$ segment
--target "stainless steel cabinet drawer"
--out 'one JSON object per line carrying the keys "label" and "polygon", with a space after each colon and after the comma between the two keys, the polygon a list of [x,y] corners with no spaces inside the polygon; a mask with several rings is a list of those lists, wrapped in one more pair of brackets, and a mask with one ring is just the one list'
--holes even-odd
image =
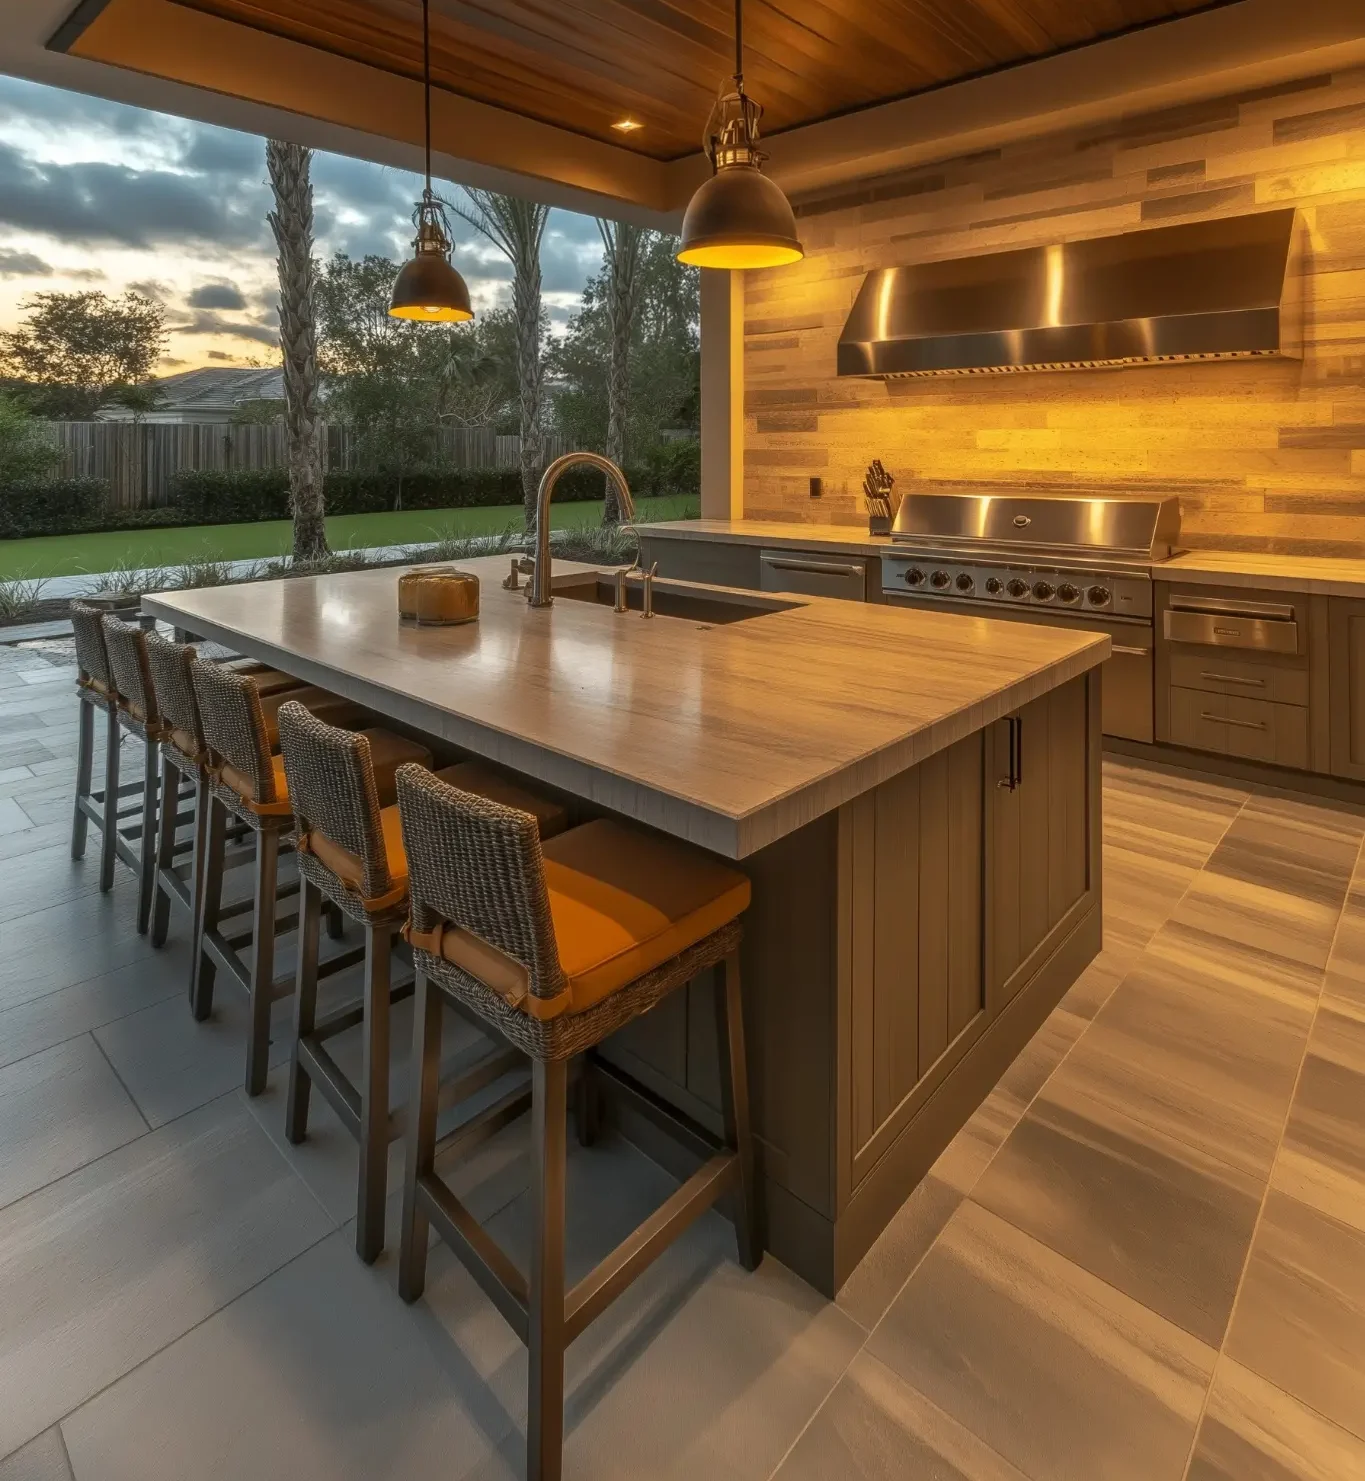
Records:
{"label": "stainless steel cabinet drawer", "polygon": [[859,557],[851,558],[836,555],[787,550],[765,549],[760,552],[760,588],[764,591],[812,595],[866,601],[868,560]]}
{"label": "stainless steel cabinet drawer", "polygon": [[1172,686],[1170,693],[1171,742],[1178,745],[1289,767],[1308,769],[1310,758],[1307,708]]}
{"label": "stainless steel cabinet drawer", "polygon": [[1309,674],[1306,667],[1293,667],[1231,654],[1206,655],[1184,651],[1172,651],[1170,657],[1170,682],[1174,685],[1190,689],[1301,706],[1309,704]]}
{"label": "stainless steel cabinet drawer", "polygon": [[1291,603],[1273,603],[1214,597],[1183,591],[1172,591],[1163,618],[1162,636],[1169,642],[1205,646],[1287,654],[1300,654],[1302,633],[1296,607]]}

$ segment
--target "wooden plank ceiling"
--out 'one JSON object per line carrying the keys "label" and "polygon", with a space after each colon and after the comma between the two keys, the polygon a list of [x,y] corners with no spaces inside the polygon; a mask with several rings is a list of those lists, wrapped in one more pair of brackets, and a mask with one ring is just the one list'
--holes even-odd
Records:
{"label": "wooden plank ceiling", "polygon": [[[696,152],[712,98],[733,70],[733,0],[432,0],[433,78],[440,87],[664,160]],[[764,131],[789,128],[1200,10],[1228,0],[748,0],[745,7],[746,87],[765,107]],[[196,9],[402,74],[421,76],[420,0],[177,0]],[[611,126],[626,117],[642,124],[626,135]]]}

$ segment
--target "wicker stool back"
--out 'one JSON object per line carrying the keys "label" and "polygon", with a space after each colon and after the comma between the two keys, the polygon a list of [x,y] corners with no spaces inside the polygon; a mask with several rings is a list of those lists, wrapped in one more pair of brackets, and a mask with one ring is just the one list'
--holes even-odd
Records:
{"label": "wicker stool back", "polygon": [[[302,841],[300,868],[306,857],[315,870],[324,868],[308,855],[306,839],[311,829],[317,829],[333,843],[362,860],[364,899],[378,900],[391,894],[394,888],[384,847],[379,800],[367,736],[324,723],[299,702],[287,702],[279,708],[279,735],[291,802],[297,823],[297,838]],[[363,919],[367,912],[363,900],[327,870],[321,883],[328,894]]]}
{"label": "wicker stool back", "polygon": [[[249,676],[239,674],[219,664],[196,657],[192,667],[192,684],[201,720],[203,736],[212,758],[225,762],[252,783],[257,806],[275,805],[278,801],[265,721],[258,691]],[[221,797],[226,790],[220,786],[215,789]]]}
{"label": "wicker stool back", "polygon": [[540,840],[533,816],[446,784],[421,765],[409,763],[395,773],[407,862],[413,935],[428,935],[444,922],[470,932],[518,962],[528,973],[530,994],[551,1000],[567,989],[554,932]]}
{"label": "wicker stool back", "polygon": [[109,662],[101,619],[104,614],[96,607],[75,599],[71,604],[70,611],[79,669],[82,679],[97,681],[107,689],[113,690],[115,686]]}
{"label": "wicker stool back", "polygon": [[156,688],[148,661],[146,634],[138,624],[127,622],[113,614],[104,614],[102,624],[106,651],[115,689],[125,707],[128,718],[137,723],[150,734],[159,730],[161,719]]}
{"label": "wicker stool back", "polygon": [[[201,720],[192,682],[192,669],[197,655],[194,645],[175,643],[153,632],[145,634],[145,650],[163,722],[177,736],[176,743],[184,753],[197,757],[204,751],[205,743]],[[183,742],[194,740],[192,749]]]}

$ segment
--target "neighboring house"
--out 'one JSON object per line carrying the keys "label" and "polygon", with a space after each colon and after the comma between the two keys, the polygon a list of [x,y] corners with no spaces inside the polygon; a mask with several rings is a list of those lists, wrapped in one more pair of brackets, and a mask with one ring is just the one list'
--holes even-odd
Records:
{"label": "neighboring house", "polygon": [[230,368],[210,367],[183,372],[155,380],[152,385],[161,395],[155,407],[138,416],[130,409],[114,404],[100,408],[99,419],[106,421],[141,421],[147,424],[231,423],[245,403],[283,402],[284,394],[281,368]]}

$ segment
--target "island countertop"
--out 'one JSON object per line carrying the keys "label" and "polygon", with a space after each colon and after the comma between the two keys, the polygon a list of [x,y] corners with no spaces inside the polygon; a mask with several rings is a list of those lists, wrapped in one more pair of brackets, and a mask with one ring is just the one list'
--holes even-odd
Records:
{"label": "island countertop", "polygon": [[[401,626],[395,607],[399,567],[166,593],[143,598],[145,611],[194,634],[232,646],[461,748],[731,858],[744,858],[1088,669],[1109,656],[1107,637],[944,612],[742,592],[723,593],[734,601],[782,607],[733,624],[710,626],[693,617],[643,616],[560,596],[550,609],[529,609],[524,594],[501,589],[507,558],[489,557],[460,563],[481,577],[482,617],[462,627]],[[555,590],[583,581],[598,568],[561,561],[554,566]]]}

